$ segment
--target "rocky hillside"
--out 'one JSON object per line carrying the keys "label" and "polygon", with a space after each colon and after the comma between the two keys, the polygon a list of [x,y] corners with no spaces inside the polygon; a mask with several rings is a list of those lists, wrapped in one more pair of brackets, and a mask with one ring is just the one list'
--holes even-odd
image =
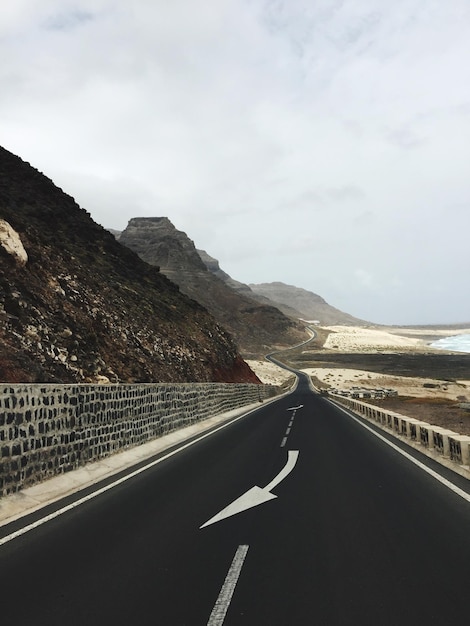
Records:
{"label": "rocky hillside", "polygon": [[[204,250],[197,249],[197,252],[207,269],[224,282],[228,286],[243,295],[253,298],[255,295],[248,285],[234,279],[221,268],[218,260],[211,256]],[[269,302],[265,299],[267,304]]]}
{"label": "rocky hillside", "polygon": [[153,218],[132,218],[118,240],[137,253],[143,259],[149,263],[160,267],[160,271],[180,286],[181,291],[199,302],[211,312],[220,324],[233,335],[243,355],[248,356],[261,356],[274,347],[291,345],[304,340],[306,336],[302,325],[282,313],[270,303],[261,303],[242,292],[229,287],[223,280],[207,269],[194,244],[185,233],[176,229],[167,217],[155,217]]}
{"label": "rocky hillside", "polygon": [[330,305],[320,296],[304,289],[278,282],[271,283],[251,284],[249,286],[255,294],[267,298],[280,306],[287,306],[292,307],[299,312],[302,318],[309,321],[319,321],[321,325],[332,325],[336,324],[345,325],[362,325],[368,323],[363,320],[361,320],[341,311]]}
{"label": "rocky hillside", "polygon": [[252,290],[249,285],[240,282],[234,279],[223,270],[220,267],[219,261],[209,255],[206,251],[198,250],[199,255],[207,268],[211,272],[225,282],[225,284],[239,293],[249,297],[254,300],[268,306],[273,306],[277,308],[287,316],[295,319],[304,318],[304,316],[301,312],[290,306],[281,302],[275,302],[271,299]]}
{"label": "rocky hillside", "polygon": [[111,233],[95,223],[86,211],[42,174],[16,156],[0,147],[0,382],[111,382],[258,381],[241,357],[232,339],[203,307],[186,296],[156,268],[147,264],[134,252],[118,243]]}

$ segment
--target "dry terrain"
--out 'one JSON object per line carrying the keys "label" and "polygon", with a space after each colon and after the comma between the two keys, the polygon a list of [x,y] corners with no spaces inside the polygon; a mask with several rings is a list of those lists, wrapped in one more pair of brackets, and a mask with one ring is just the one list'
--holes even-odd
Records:
{"label": "dry terrain", "polygon": [[246,362],[249,366],[256,374],[263,384],[282,385],[291,379],[294,380],[294,377],[291,372],[287,371],[272,363],[265,360],[246,360]]}
{"label": "dry terrain", "polygon": [[[470,403],[470,354],[443,351],[431,348],[429,343],[445,336],[456,334],[470,333],[470,329],[437,329],[431,328],[415,329],[344,327],[335,326],[318,329],[317,339],[300,349],[287,352],[284,359],[288,364],[309,374],[317,387],[324,389],[338,389],[345,390],[357,387],[370,389],[389,388],[398,391],[398,396],[377,400],[366,400],[390,410],[470,435],[470,412],[460,406],[464,403]],[[249,362],[252,368],[263,381],[256,362]],[[270,369],[270,382],[274,382],[276,370]]]}

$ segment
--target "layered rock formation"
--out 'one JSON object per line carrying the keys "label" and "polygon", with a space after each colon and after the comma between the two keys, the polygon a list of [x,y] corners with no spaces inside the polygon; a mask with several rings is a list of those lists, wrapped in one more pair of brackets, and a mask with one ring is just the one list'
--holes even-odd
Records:
{"label": "layered rock formation", "polygon": [[197,381],[256,382],[257,378],[241,358],[232,339],[203,307],[180,292],[178,287],[128,248],[124,247],[50,180],[19,158],[0,147],[0,382],[193,382]]}
{"label": "layered rock formation", "polygon": [[212,272],[208,270],[194,244],[185,233],[176,229],[167,217],[156,217],[152,218],[134,218],[130,220],[127,227],[120,235],[119,241],[136,252],[147,262],[160,267],[161,272],[179,285],[182,292],[198,301],[212,313],[219,323],[234,336],[244,356],[256,356],[263,355],[273,348],[287,346],[303,341],[306,337],[303,327],[298,321],[286,316],[270,303],[261,303],[239,289],[235,290]]}

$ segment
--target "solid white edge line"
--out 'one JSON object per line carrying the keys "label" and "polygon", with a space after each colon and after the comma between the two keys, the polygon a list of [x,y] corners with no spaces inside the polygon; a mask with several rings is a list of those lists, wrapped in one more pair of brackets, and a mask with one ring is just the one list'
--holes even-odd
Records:
{"label": "solid white edge line", "polygon": [[240,545],[237,550],[234,557],[218,597],[211,613],[207,626],[222,626],[234,592],[249,546],[247,545]]}
{"label": "solid white edge line", "polygon": [[119,485],[162,462],[174,455],[236,422],[259,409],[259,407],[257,407],[231,420],[185,444],[159,458],[154,461],[99,489],[79,499],[72,503],[61,508],[46,516],[35,521],[0,539],[0,546],[1,546],[18,537],[67,512]]}
{"label": "solid white edge line", "polygon": [[437,480],[442,484],[461,497],[465,500],[470,503],[470,495],[439,474],[399,447],[382,435],[373,429],[342,407],[334,403],[333,403],[335,407],[339,409],[349,417],[355,421],[364,428],[398,452],[421,469]]}

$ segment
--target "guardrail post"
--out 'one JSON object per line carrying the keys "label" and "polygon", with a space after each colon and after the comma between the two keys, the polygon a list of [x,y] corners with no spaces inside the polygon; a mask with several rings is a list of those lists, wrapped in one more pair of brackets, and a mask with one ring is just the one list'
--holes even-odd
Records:
{"label": "guardrail post", "polygon": [[336,394],[331,394],[335,401],[346,406],[351,410],[367,417],[380,423],[383,428],[405,437],[410,440],[410,445],[414,446],[421,445],[427,448],[429,452],[422,451],[435,459],[436,452],[443,459],[447,460],[442,462],[447,465],[449,460],[455,463],[453,469],[467,478],[470,468],[470,436],[459,434],[448,429],[437,426],[406,416],[376,407],[371,408],[368,404]]}
{"label": "guardrail post", "polygon": [[468,466],[470,463],[470,437],[465,435],[458,435],[454,434],[453,436],[449,436],[450,458],[458,462],[459,464]]}
{"label": "guardrail post", "polygon": [[414,441],[419,441],[419,428],[422,423],[421,421],[414,418],[409,418],[407,421],[407,438]]}
{"label": "guardrail post", "polygon": [[433,435],[433,441],[434,449],[440,454],[444,457],[450,457],[450,451],[449,436],[456,434],[451,431],[447,429],[439,427],[432,427]]}

